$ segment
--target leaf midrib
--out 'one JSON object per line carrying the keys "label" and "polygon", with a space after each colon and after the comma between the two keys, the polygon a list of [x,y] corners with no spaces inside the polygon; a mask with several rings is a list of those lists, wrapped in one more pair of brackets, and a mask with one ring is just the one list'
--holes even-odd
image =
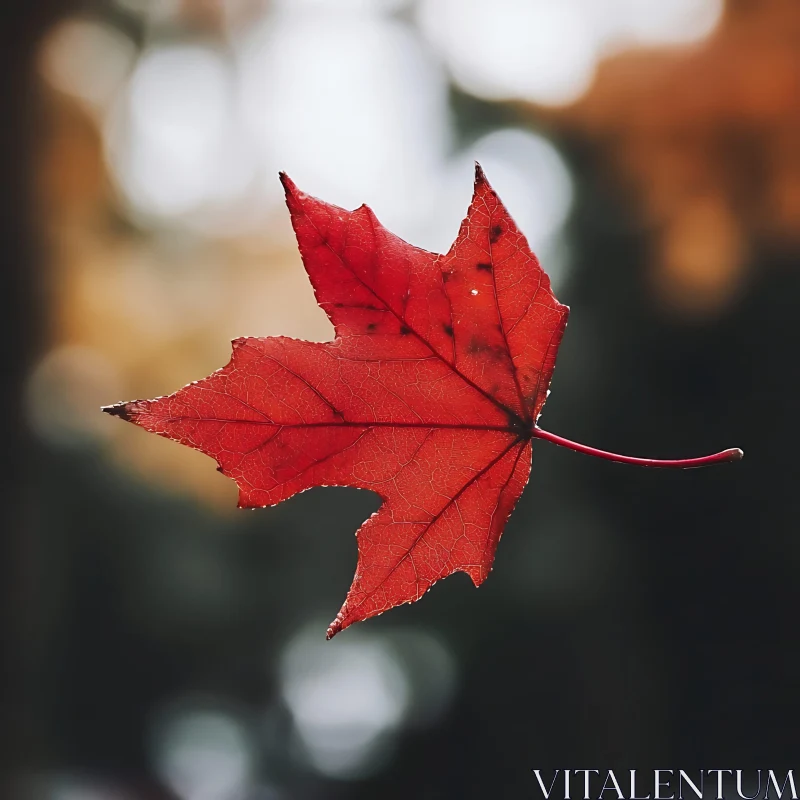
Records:
{"label": "leaf midrib", "polygon": [[418,422],[372,421],[342,421],[289,423],[267,420],[253,420],[231,419],[214,417],[170,416],[163,419],[165,423],[192,421],[197,422],[214,422],[224,424],[233,424],[290,428],[310,428],[333,427],[360,428],[394,428],[441,429],[487,431],[501,432],[519,436],[519,430],[509,425],[480,425],[468,423]]}

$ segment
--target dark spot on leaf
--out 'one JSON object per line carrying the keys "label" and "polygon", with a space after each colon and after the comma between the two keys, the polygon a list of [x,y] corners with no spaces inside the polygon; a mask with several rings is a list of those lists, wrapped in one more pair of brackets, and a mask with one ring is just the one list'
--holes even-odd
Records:
{"label": "dark spot on leaf", "polygon": [[492,267],[491,263],[483,262],[478,262],[475,268],[479,271],[492,272]]}
{"label": "dark spot on leaf", "polygon": [[335,308],[343,308],[344,306],[344,304],[339,302],[333,304]]}
{"label": "dark spot on leaf", "polygon": [[372,332],[376,330],[378,326],[374,323],[369,323],[367,326],[367,331]]}
{"label": "dark spot on leaf", "polygon": [[411,329],[404,325],[400,327],[400,334],[403,335],[407,335],[411,333]]}
{"label": "dark spot on leaf", "polygon": [[484,338],[476,334],[471,337],[467,350],[469,354],[488,358],[495,362],[507,359],[507,353],[502,344],[491,344]]}
{"label": "dark spot on leaf", "polygon": [[490,243],[495,243],[501,236],[503,231],[501,225],[496,225],[491,228],[490,233],[489,239]]}
{"label": "dark spot on leaf", "polygon": [[507,352],[502,345],[495,345],[490,348],[492,357],[493,360],[498,361],[503,360],[507,357]]}
{"label": "dark spot on leaf", "polygon": [[482,337],[476,334],[473,334],[467,348],[467,352],[472,355],[484,354],[491,349],[487,341]]}
{"label": "dark spot on leaf", "polygon": [[450,278],[452,273],[448,271],[442,271],[442,279],[444,283],[448,282]]}
{"label": "dark spot on leaf", "polygon": [[443,324],[443,329],[446,334],[451,337],[455,336],[454,335],[454,330],[452,325],[448,324]]}

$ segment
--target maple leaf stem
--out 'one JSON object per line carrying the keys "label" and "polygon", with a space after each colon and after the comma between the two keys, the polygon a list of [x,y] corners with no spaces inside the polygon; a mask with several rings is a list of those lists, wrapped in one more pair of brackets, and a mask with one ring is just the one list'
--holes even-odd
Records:
{"label": "maple leaf stem", "polygon": [[610,461],[648,467],[689,469],[742,460],[744,453],[740,448],[732,448],[716,453],[700,457],[685,459],[662,459],[640,458],[613,453],[578,443],[534,426],[533,431],[533,437],[543,439],[572,450],[601,458]]}

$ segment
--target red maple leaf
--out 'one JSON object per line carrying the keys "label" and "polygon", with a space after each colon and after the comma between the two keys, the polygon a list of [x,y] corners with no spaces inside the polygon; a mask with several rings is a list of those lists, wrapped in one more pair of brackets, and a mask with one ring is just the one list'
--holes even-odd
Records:
{"label": "red maple leaf", "polygon": [[238,486],[240,508],[271,506],[315,485],[340,485],[372,490],[382,496],[383,506],[358,530],[358,568],[344,604],[328,630],[328,639],[351,624],[420,598],[436,581],[461,570],[478,586],[487,578],[505,524],[529,477],[533,437],[544,438],[602,456],[644,465],[693,466],[741,457],[741,451],[732,450],[699,459],[660,462],[607,454],[544,432],[535,425],[544,404],[569,310],[555,299],[548,277],[478,165],[473,199],[454,245],[445,256],[411,246],[382,227],[368,206],[350,212],[303,194],[284,174],[281,178],[303,261],[319,302],[336,328],[333,342],[317,343],[280,337],[236,339],[229,365],[169,396],[104,407],[105,411],[212,456]]}

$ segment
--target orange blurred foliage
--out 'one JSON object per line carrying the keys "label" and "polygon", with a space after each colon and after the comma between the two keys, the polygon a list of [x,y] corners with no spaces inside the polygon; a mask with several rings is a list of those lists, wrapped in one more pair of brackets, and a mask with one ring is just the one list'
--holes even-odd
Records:
{"label": "orange blurred foliage", "polygon": [[608,156],[610,169],[625,177],[643,204],[644,222],[652,232],[654,255],[651,278],[660,298],[669,306],[694,316],[721,312],[742,287],[751,249],[757,246],[788,248],[800,245],[800,4],[794,0],[730,0],[722,25],[710,40],[693,48],[674,50],[640,50],[623,53],[602,63],[592,90],[574,106],[548,114],[557,127],[591,138]]}

